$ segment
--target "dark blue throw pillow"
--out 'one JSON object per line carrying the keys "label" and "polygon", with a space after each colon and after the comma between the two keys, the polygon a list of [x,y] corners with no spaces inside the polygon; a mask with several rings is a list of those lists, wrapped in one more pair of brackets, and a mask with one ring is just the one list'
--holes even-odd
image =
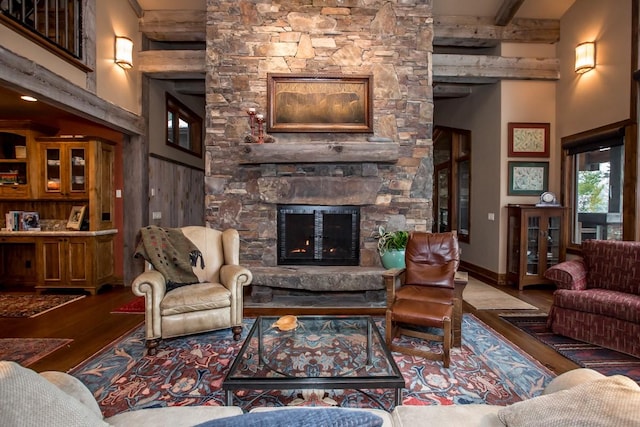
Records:
{"label": "dark blue throw pillow", "polygon": [[296,409],[278,410],[259,412],[253,412],[240,415],[211,420],[195,426],[199,427],[301,427],[382,427],[383,419],[374,413],[337,408],[323,408],[319,409],[301,408]]}

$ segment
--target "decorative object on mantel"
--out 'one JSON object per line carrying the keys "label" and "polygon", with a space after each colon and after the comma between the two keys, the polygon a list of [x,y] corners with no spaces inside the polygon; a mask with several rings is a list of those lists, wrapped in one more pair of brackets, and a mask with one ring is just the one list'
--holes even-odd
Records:
{"label": "decorative object on mantel", "polygon": [[405,251],[408,239],[409,233],[403,230],[393,231],[386,231],[381,225],[377,231],[372,232],[372,236],[378,240],[378,251],[380,255],[383,266],[387,269],[396,268],[405,268]]}
{"label": "decorative object on mantel", "polygon": [[255,126],[255,120],[256,112],[255,108],[249,108],[247,112],[249,116],[250,130],[250,136],[254,138]]}
{"label": "decorative object on mantel", "polygon": [[258,139],[257,143],[261,144],[264,143],[264,134],[263,130],[264,116],[263,114],[258,114],[257,113],[256,118],[258,125]]}

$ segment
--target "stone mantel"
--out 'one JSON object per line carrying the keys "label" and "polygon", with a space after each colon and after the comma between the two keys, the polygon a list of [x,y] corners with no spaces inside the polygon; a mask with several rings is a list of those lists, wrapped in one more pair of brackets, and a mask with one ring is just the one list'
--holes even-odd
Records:
{"label": "stone mantel", "polygon": [[307,143],[273,143],[255,144],[244,143],[239,146],[242,153],[240,163],[245,164],[307,163],[395,163],[399,157],[399,143],[375,142],[309,142]]}

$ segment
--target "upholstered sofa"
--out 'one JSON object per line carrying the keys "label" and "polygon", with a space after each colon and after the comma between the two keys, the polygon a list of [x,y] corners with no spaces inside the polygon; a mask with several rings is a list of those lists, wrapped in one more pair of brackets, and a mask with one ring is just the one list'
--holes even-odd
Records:
{"label": "upholstered sofa", "polygon": [[[421,425],[444,426],[523,426],[576,425],[605,426],[630,426],[640,424],[640,387],[632,380],[623,376],[606,377],[591,369],[576,369],[554,378],[546,387],[540,396],[504,407],[491,405],[398,406],[390,413],[377,409],[332,408],[332,422],[316,423],[310,422],[311,416],[301,416],[301,410],[330,412],[325,408],[255,408],[248,416],[261,418],[260,426],[353,426],[413,427]],[[228,406],[179,406],[144,409],[127,412],[103,419],[99,406],[86,386],[76,378],[63,372],[48,371],[39,374],[14,362],[0,361],[0,425],[7,427],[22,426],[74,427],[103,426],[170,426],[174,427],[199,425],[216,426],[246,426],[246,416],[240,408]],[[376,424],[343,420],[335,416],[336,411],[342,417],[376,415]]]}
{"label": "upholstered sofa", "polygon": [[555,283],[558,289],[554,293],[552,306],[548,318],[548,325],[554,333],[566,336],[571,338],[640,357],[640,242],[624,241],[586,240],[582,242],[582,258],[570,260],[553,266],[544,273],[545,277]]}

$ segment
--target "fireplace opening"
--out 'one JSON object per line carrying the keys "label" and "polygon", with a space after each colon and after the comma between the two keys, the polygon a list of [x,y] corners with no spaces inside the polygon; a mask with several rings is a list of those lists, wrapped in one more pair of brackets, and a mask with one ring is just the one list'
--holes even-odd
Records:
{"label": "fireplace opening", "polygon": [[358,207],[344,206],[278,205],[278,265],[296,265],[355,266],[359,265],[359,234],[360,212]]}

